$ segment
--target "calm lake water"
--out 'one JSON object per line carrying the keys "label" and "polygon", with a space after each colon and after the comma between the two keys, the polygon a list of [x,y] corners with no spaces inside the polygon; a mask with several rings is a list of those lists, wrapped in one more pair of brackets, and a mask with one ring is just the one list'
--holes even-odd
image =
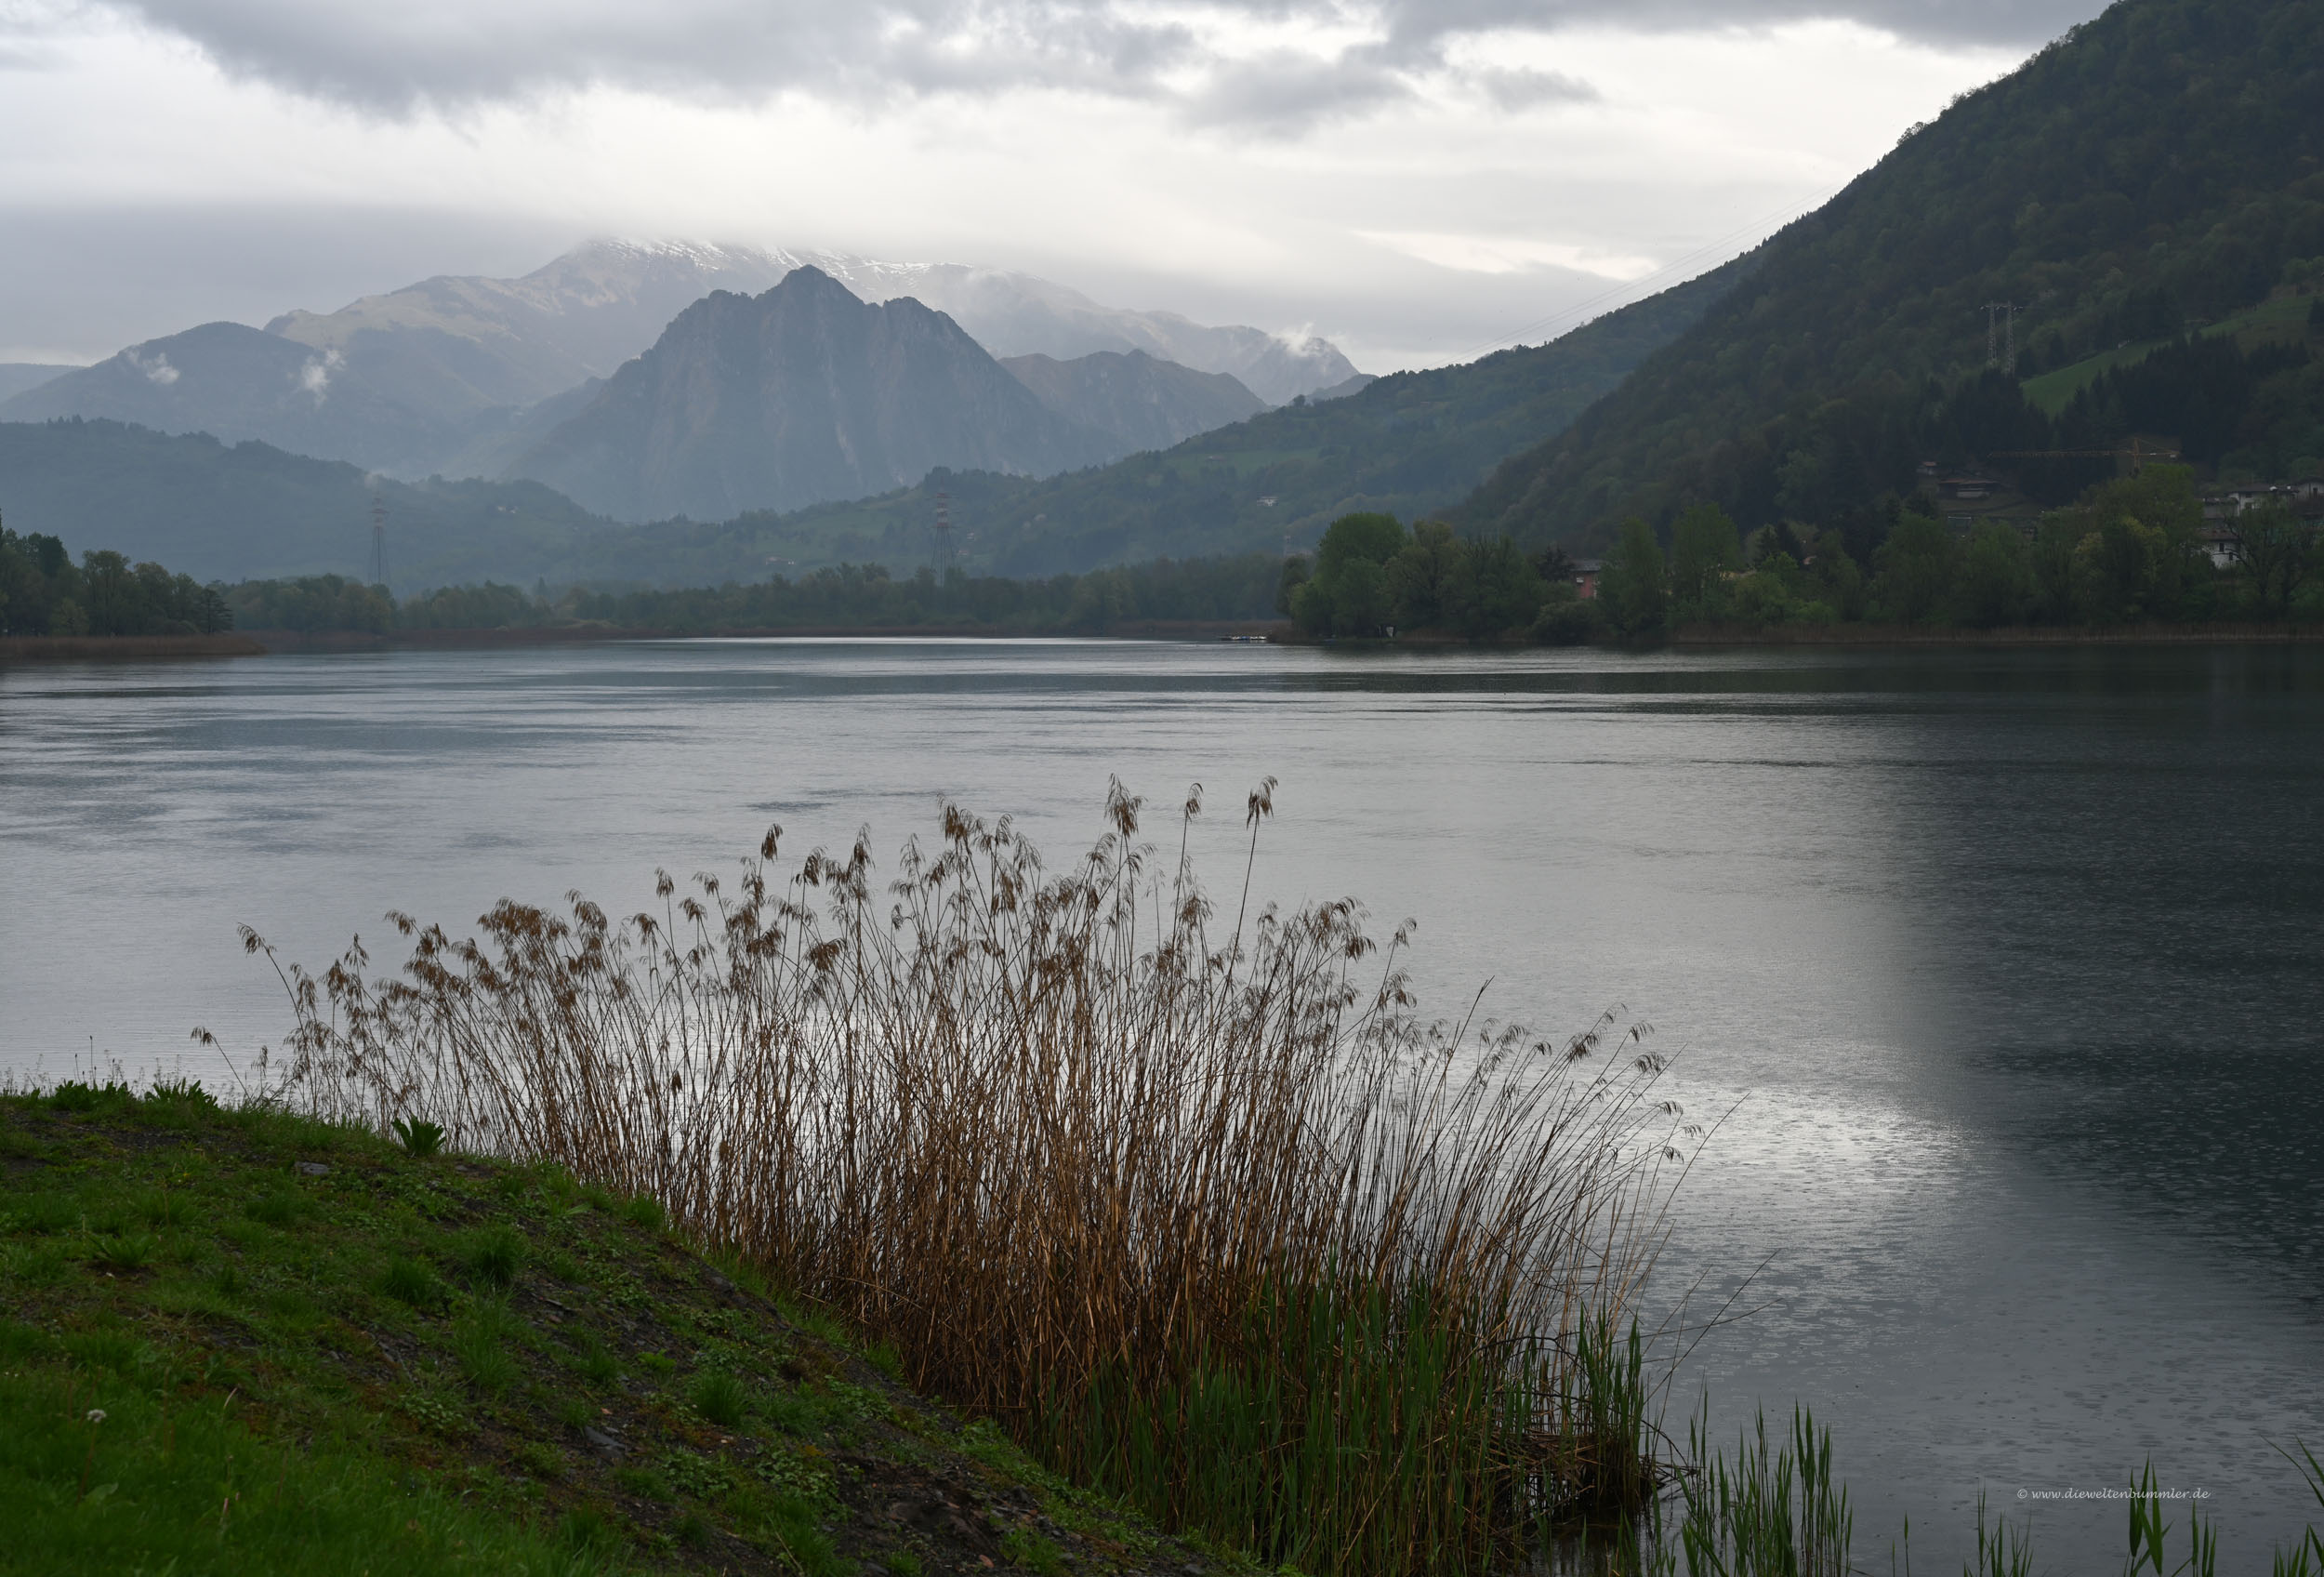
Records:
{"label": "calm lake water", "polygon": [[1720,1431],[1802,1401],[1831,1425],[1855,1502],[1858,1559],[1879,1565],[1909,1516],[1917,1566],[1960,1560],[1979,1491],[2013,1515],[2030,1505],[2041,1564],[2065,1573],[2119,1570],[2122,1508],[2018,1497],[2121,1485],[2150,1460],[2163,1484],[2208,1491],[2229,1571],[2253,1570],[2317,1509],[2270,1444],[2324,1438],[2324,651],[2251,649],[1895,653],[1398,655],[1156,643],[668,643],[498,654],[405,654],[0,669],[0,1072],[53,1078],[94,1063],[219,1075],[186,1036],[199,1023],[244,1054],[287,1022],[272,976],[238,948],[237,921],[318,963],[360,932],[388,959],[386,908],[466,924],[501,895],[553,903],[569,888],[637,908],[656,868],[727,870],[776,821],[790,855],[870,829],[887,855],[951,801],[1025,825],[1055,860],[1090,841],[1110,775],[1167,807],[1199,780],[1216,810],[1197,842],[1213,888],[1237,884],[1242,795],[1264,775],[1281,779],[1256,885],[1283,901],[1355,894],[1385,930],[1416,917],[1423,1002],[1451,1015],[1487,980],[1486,1013],[1570,1029],[1615,1004],[1653,1025],[1691,1116],[1729,1114],[1682,1193],[1659,1291],[1710,1307],[1757,1272],[1737,1305],[1756,1311],[1704,1340],[1678,1381],[1671,1427],[1707,1385]]}

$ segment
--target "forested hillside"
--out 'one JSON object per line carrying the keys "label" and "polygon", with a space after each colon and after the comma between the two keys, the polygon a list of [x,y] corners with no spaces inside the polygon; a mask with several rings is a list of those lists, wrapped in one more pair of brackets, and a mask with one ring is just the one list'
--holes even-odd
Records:
{"label": "forested hillside", "polygon": [[[2324,453],[2324,374],[2310,351],[2324,232],[2324,0],[2125,0],[2000,81],[1963,98],[1829,204],[1760,247],[1750,275],[1568,431],[1509,459],[1458,513],[1466,526],[1592,549],[1631,512],[1663,524],[1691,502],[1716,502],[1747,529],[1786,519],[1827,528],[1868,522],[1884,493],[1910,491],[1920,461],[2000,468],[2040,502],[2062,503],[2113,467],[2106,456],[2027,456],[2020,451],[2110,450],[2134,432],[2186,440],[2189,459],[2260,475],[2314,467]],[[2014,366],[1987,376],[1989,304],[2014,304]],[[2092,396],[2059,409],[2059,391],[2085,387]]]}

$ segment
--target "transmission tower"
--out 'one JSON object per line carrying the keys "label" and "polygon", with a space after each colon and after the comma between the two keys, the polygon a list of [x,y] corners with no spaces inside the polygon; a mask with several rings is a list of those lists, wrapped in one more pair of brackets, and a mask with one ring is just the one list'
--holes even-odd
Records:
{"label": "transmission tower", "polygon": [[375,495],[371,505],[372,533],[371,584],[384,587],[387,583],[387,564],[385,544],[385,526],[387,511],[383,499],[379,495]]}
{"label": "transmission tower", "polygon": [[2000,367],[2007,373],[2014,375],[2014,319],[2021,308],[2011,302],[1991,302],[1986,304],[1987,346],[1987,368]]}

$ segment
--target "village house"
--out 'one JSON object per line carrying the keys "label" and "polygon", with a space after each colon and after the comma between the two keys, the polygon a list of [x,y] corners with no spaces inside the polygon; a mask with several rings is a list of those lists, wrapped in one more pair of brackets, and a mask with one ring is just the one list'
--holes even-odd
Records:
{"label": "village house", "polygon": [[2215,567],[2225,569],[2242,562],[2244,542],[2238,520],[2251,510],[2272,503],[2279,503],[2299,516],[2313,521],[2324,521],[2324,475],[2310,475],[2294,482],[2244,484],[2210,491],[2201,497],[2203,522],[2199,534],[2202,546]]}

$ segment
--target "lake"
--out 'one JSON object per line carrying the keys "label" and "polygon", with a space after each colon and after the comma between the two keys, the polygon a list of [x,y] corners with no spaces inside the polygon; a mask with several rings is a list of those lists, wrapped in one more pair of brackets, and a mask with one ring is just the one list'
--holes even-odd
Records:
{"label": "lake", "polygon": [[0,669],[0,1070],[20,1080],[112,1067],[227,1077],[187,1032],[205,1025],[240,1061],[288,1024],[272,974],[240,950],[237,921],[314,964],[360,934],[390,961],[389,908],[464,926],[501,895],[550,903],[579,887],[617,911],[643,906],[656,868],[727,870],[779,821],[786,860],[868,828],[886,860],[947,802],[1024,826],[1055,862],[1093,840],[1110,775],[1147,797],[1162,837],[1189,782],[1209,796],[1195,845],[1213,891],[1240,885],[1243,795],[1265,775],[1281,780],[1256,868],[1261,896],[1363,898],[1381,933],[1412,916],[1423,1005],[1451,1017],[1486,983],[1484,1014],[1566,1032],[1610,1007],[1652,1026],[1690,1117],[1723,1120],[1679,1195],[1657,1295],[1747,1316],[1705,1336],[1673,1384],[1672,1431],[1707,1386],[1718,1433],[1803,1402],[1829,1425],[1855,1503],[1858,1561],[1877,1565],[1909,1516],[1917,1565],[1961,1558],[1980,1491],[2012,1517],[2030,1507],[2040,1564],[2067,1573],[2119,1570],[2121,1504],[2034,1497],[2123,1485],[2148,1461],[2163,1485],[2207,1491],[2227,1570],[2265,1570],[2268,1545],[2319,1514],[2272,1445],[2324,1440],[2324,650],[2255,647],[2029,650],[1419,653],[1086,642],[675,642],[487,653],[407,653]]}

